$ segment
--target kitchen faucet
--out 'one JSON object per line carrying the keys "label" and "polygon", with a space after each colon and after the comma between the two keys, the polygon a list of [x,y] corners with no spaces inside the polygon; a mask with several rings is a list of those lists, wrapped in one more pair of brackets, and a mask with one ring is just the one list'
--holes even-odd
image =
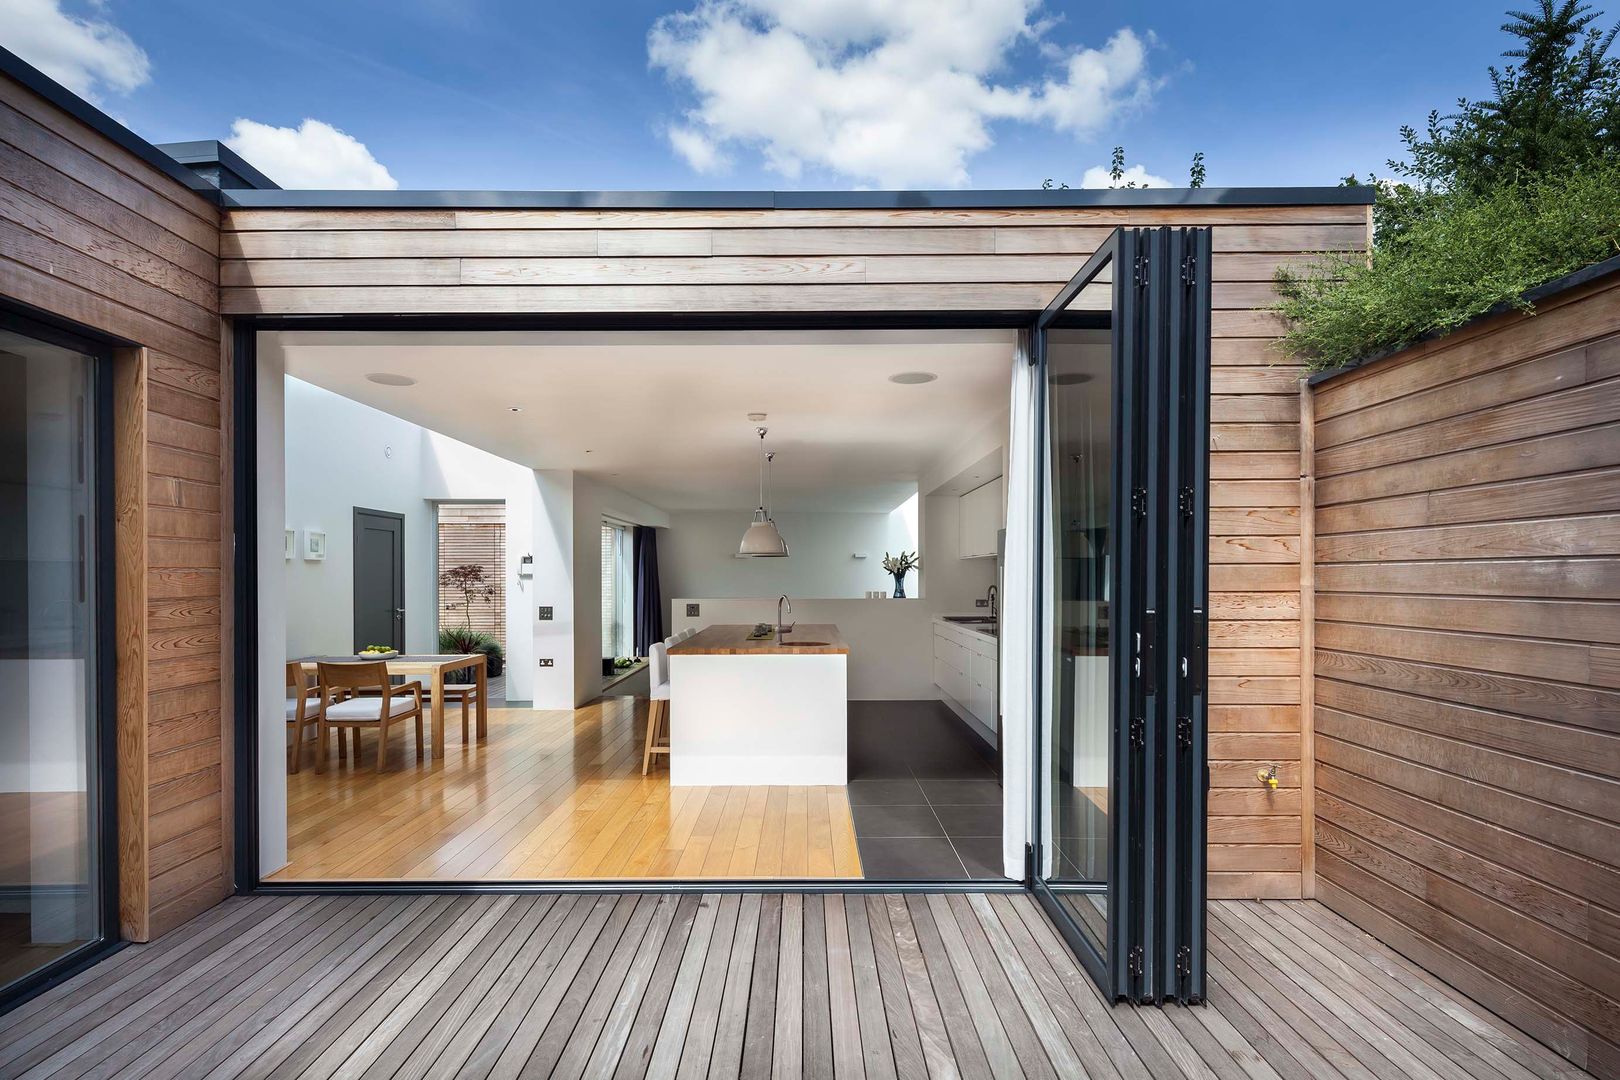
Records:
{"label": "kitchen faucet", "polygon": [[790,614],[792,610],[791,602],[787,594],[782,594],[778,600],[778,605],[776,633],[778,645],[782,643],[782,639],[785,634],[791,632],[795,624],[783,625],[783,610],[785,604],[786,612]]}
{"label": "kitchen faucet", "polygon": [[998,608],[999,592],[996,584],[991,584],[988,589],[986,595],[988,602],[990,616],[992,620],[998,619]]}

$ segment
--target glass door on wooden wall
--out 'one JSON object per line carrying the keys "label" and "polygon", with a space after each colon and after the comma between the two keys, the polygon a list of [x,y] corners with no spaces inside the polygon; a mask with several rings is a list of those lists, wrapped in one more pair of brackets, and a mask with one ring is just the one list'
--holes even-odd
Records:
{"label": "glass door on wooden wall", "polygon": [[111,661],[97,645],[108,590],[98,562],[112,556],[98,549],[99,485],[108,479],[97,464],[98,408],[98,357],[18,330],[0,320],[0,1000],[37,982],[78,952],[109,935],[107,890],[112,874],[104,818],[102,741],[100,665]]}
{"label": "glass door on wooden wall", "polygon": [[[1042,903],[1101,986],[1118,998],[1198,998],[1202,992],[1202,667],[1204,440],[1207,385],[1196,340],[1207,331],[1207,234],[1183,230],[1117,230],[1040,317],[1033,350],[1044,395],[1043,573],[1035,886]],[[1195,319],[1200,295],[1206,314]]]}

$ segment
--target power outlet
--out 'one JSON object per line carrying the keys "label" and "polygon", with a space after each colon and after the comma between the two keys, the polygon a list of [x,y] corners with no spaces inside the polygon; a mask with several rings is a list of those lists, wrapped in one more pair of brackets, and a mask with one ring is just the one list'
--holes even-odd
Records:
{"label": "power outlet", "polygon": [[980,598],[975,600],[975,606],[979,608],[985,608],[989,606],[989,602],[987,598]]}
{"label": "power outlet", "polygon": [[538,609],[538,621],[550,621],[554,618],[553,614],[554,610],[552,606],[540,606]]}
{"label": "power outlet", "polygon": [[543,668],[550,668],[554,666],[554,662],[553,658],[540,658],[538,662],[539,666]]}
{"label": "power outlet", "polygon": [[686,611],[686,617],[700,617],[700,605],[697,603],[689,603],[685,605]]}

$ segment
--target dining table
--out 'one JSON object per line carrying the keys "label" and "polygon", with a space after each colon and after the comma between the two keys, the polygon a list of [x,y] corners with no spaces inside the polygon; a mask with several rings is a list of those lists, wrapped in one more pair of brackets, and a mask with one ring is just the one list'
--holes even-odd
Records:
{"label": "dining table", "polygon": [[[487,658],[483,653],[473,654],[398,654],[380,659],[387,667],[389,676],[427,676],[431,703],[431,754],[434,760],[443,760],[445,753],[444,699],[445,676],[449,673],[471,668],[475,671],[476,737],[481,740],[487,736]],[[297,661],[307,673],[315,674],[319,663],[356,663],[379,662],[375,658],[352,655],[303,657]]]}

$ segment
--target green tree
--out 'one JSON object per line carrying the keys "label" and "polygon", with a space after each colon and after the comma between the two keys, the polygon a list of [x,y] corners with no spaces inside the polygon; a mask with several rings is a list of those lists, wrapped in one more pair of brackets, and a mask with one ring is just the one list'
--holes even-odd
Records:
{"label": "green tree", "polygon": [[1515,42],[1501,55],[1513,63],[1488,68],[1492,96],[1475,102],[1462,98],[1450,115],[1431,112],[1422,133],[1409,126],[1401,129],[1405,158],[1388,162],[1391,178],[1368,177],[1377,188],[1371,260],[1327,257],[1303,272],[1280,269],[1275,279],[1291,326],[1283,347],[1312,366],[1333,366],[1412,343],[1426,334],[1442,333],[1504,302],[1528,309],[1523,291],[1620,251],[1620,59],[1610,54],[1620,28],[1601,29],[1602,14],[1575,0],[1542,0],[1534,12],[1511,12],[1502,28]]}

